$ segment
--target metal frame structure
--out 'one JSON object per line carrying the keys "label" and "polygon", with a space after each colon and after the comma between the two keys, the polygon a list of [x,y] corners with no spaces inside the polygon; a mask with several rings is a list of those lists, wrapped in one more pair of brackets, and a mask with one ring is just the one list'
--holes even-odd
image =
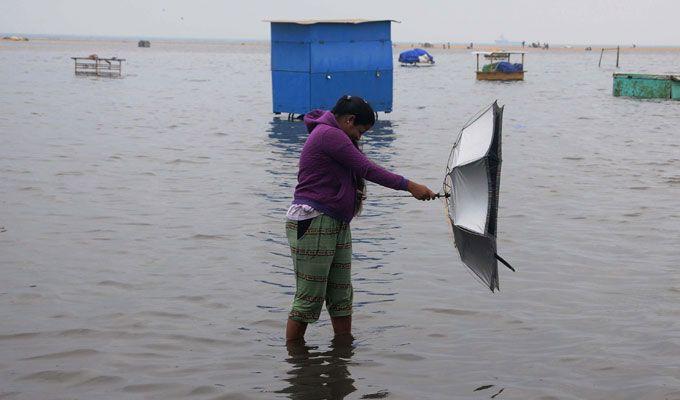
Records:
{"label": "metal frame structure", "polygon": [[114,58],[101,58],[94,56],[88,57],[71,57],[74,61],[74,71],[76,76],[94,76],[101,77],[118,78],[122,77],[122,63],[127,60],[113,57]]}
{"label": "metal frame structure", "polygon": [[620,52],[620,46],[615,47],[617,48],[602,48],[601,51],[600,57],[598,63],[598,67],[601,67],[602,58],[605,51],[616,51],[616,68],[619,68]]}

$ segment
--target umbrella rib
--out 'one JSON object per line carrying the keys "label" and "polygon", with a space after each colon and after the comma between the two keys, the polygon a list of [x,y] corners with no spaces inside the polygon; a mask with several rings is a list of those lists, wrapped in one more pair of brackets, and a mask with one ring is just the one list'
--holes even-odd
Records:
{"label": "umbrella rib", "polygon": [[462,131],[464,130],[475,122],[485,114],[488,110],[492,108],[495,103],[496,105],[496,101],[475,115],[466,122],[461,130]]}
{"label": "umbrella rib", "polygon": [[494,254],[496,259],[506,266],[508,268],[514,272],[516,272],[515,268],[514,268],[505,260],[500,256],[498,254]]}

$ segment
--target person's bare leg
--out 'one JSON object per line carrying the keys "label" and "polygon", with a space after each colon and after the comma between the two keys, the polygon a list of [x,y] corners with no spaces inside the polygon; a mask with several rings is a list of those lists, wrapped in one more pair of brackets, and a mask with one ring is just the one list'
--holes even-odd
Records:
{"label": "person's bare leg", "polygon": [[306,330],[308,324],[303,322],[296,321],[288,318],[286,328],[286,342],[293,341],[303,341]]}
{"label": "person's bare leg", "polygon": [[309,347],[306,345],[304,340],[292,340],[286,342],[286,346],[288,353],[288,355],[297,359],[301,358],[305,359],[310,356]]}
{"label": "person's bare leg", "polygon": [[352,319],[351,315],[349,316],[335,317],[331,317],[331,320],[335,336],[346,335],[351,336],[351,327]]}

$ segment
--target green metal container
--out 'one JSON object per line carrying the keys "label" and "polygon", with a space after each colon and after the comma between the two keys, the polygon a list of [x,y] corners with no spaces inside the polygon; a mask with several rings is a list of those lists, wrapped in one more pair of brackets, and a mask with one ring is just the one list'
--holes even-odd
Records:
{"label": "green metal container", "polygon": [[640,98],[648,99],[653,98],[680,100],[680,76],[666,75],[635,74],[621,73],[615,73],[613,76],[613,96],[617,96]]}
{"label": "green metal container", "polygon": [[674,76],[671,81],[671,98],[675,100],[680,100],[680,76]]}

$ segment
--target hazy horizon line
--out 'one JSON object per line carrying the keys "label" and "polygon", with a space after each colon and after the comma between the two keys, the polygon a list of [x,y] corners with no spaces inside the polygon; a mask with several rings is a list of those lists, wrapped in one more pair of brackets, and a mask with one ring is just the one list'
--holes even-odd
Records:
{"label": "hazy horizon line", "polygon": [[[177,36],[135,35],[100,35],[78,34],[49,33],[30,33],[0,32],[0,37],[13,36],[25,37],[31,39],[59,39],[104,40],[156,40],[179,41],[211,41],[234,42],[270,42],[270,38],[220,37],[199,37]],[[624,44],[618,43],[547,43],[551,46],[573,46],[582,47],[595,46],[599,47],[604,46],[611,46],[632,47],[633,43]],[[471,41],[444,41],[438,40],[427,41],[405,40],[392,40],[393,43],[400,44],[419,44],[430,43],[435,44],[468,45]],[[644,44],[640,45],[634,44],[638,47],[680,47],[680,44],[666,44],[648,45]],[[501,43],[480,41],[472,41],[472,43],[480,45],[499,45]],[[503,44],[516,46],[521,45],[521,41],[513,40]],[[528,47],[532,42],[526,41]],[[543,44],[546,42],[539,42]]]}

